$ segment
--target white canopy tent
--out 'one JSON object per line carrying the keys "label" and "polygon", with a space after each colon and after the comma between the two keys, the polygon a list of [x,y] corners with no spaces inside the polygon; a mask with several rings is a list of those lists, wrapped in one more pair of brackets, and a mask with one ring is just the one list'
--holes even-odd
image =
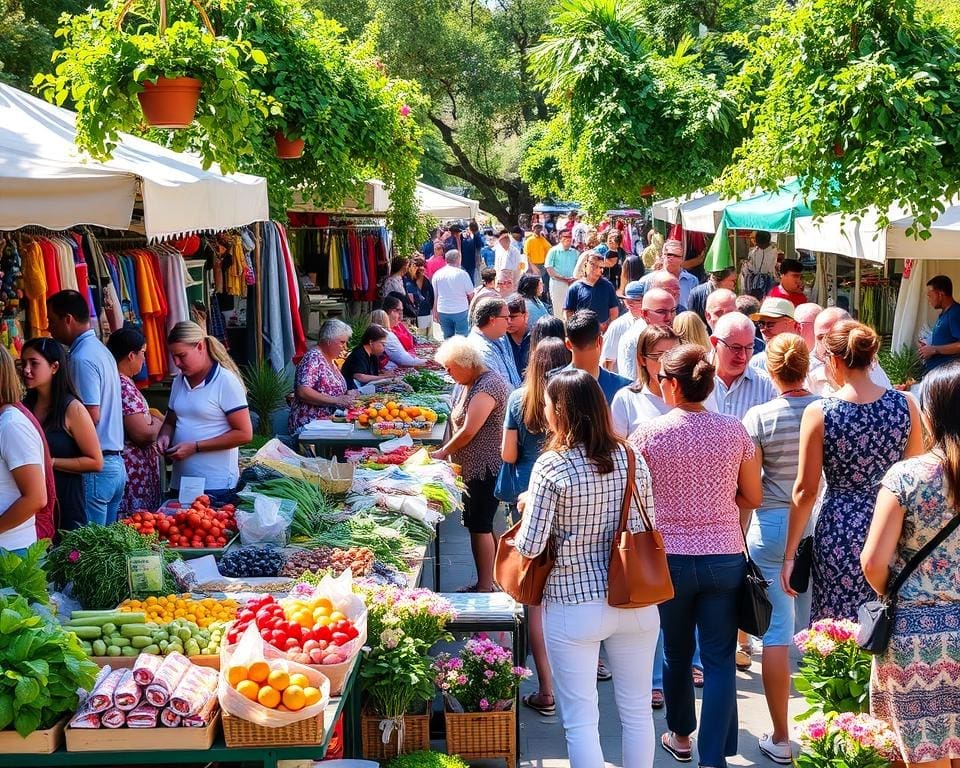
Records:
{"label": "white canopy tent", "polygon": [[[475,218],[480,212],[478,201],[439,189],[417,181],[415,192],[420,212],[440,219]],[[391,200],[383,182],[377,179],[370,179],[365,182],[363,202],[348,198],[335,210],[345,214],[360,214],[383,216],[389,211]],[[291,207],[292,211],[311,212],[325,210],[305,202],[296,194],[295,201]]]}
{"label": "white canopy tent", "polygon": [[690,200],[681,204],[679,214],[684,230],[706,233],[715,233],[718,227],[726,207],[735,201],[734,199],[724,198],[717,193],[712,193],[695,199]]}
{"label": "white canopy tent", "polygon": [[200,158],[186,153],[178,153],[142,139],[123,134],[110,160],[100,163],[87,158],[75,145],[75,114],[0,83],[0,229],[7,230],[34,225],[57,231],[83,223],[123,230],[131,228],[135,199],[141,195],[144,212],[143,228],[149,241],[200,231],[218,231],[269,219],[267,180],[249,174],[221,174],[216,166],[204,171]]}

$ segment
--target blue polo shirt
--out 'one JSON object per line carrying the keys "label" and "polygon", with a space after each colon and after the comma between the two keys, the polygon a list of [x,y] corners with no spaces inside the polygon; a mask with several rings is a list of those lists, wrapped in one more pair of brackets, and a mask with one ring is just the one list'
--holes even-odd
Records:
{"label": "blue polo shirt", "polygon": [[[609,407],[614,397],[622,388],[630,386],[635,382],[627,378],[611,372],[601,366],[597,380]],[[572,363],[564,367],[564,370],[577,370]]]}
{"label": "blue polo shirt", "polygon": [[601,325],[607,323],[610,316],[610,310],[614,308],[620,308],[615,288],[606,278],[600,277],[593,286],[581,279],[570,285],[566,296],[564,310],[577,311],[583,309],[589,309],[595,312]]}
{"label": "blue polo shirt", "polygon": [[124,433],[119,372],[114,357],[91,329],[78,336],[70,346],[68,360],[73,382],[84,405],[98,407],[100,411],[100,417],[96,429],[102,451],[120,452],[124,447]]}
{"label": "blue polo shirt", "polygon": [[[955,343],[960,341],[960,304],[953,302],[946,310],[942,311],[933,327],[929,344],[934,345],[942,345]],[[953,360],[958,359],[956,355],[935,354],[925,361],[925,370],[929,371]]]}

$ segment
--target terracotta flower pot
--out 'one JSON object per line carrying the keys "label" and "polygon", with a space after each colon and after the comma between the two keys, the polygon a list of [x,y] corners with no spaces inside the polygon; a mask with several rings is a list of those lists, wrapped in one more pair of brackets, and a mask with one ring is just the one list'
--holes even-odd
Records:
{"label": "terracotta flower pot", "polygon": [[185,128],[193,121],[198,103],[202,82],[194,78],[180,77],[171,79],[159,77],[156,83],[144,82],[144,91],[137,95],[145,117],[149,125],[160,128]]}
{"label": "terracotta flower pot", "polygon": [[277,157],[281,159],[299,159],[303,154],[305,142],[302,138],[289,140],[281,131],[277,131],[274,135],[276,146]]}

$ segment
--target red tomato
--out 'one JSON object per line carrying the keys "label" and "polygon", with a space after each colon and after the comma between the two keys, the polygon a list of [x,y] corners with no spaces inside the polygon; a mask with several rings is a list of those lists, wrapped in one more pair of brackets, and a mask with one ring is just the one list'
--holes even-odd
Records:
{"label": "red tomato", "polygon": [[201,504],[208,505],[210,504],[210,496],[204,494],[197,497],[196,501],[200,502]]}
{"label": "red tomato", "polygon": [[179,509],[181,506],[179,502],[179,501],[174,500],[167,503],[166,507],[173,509]]}
{"label": "red tomato", "polygon": [[332,636],[332,631],[330,626],[318,626],[313,628],[312,632],[315,640],[322,640],[329,642]]}
{"label": "red tomato", "polygon": [[141,522],[142,520],[142,514],[138,512],[136,512],[131,516],[131,520],[135,522]]}
{"label": "red tomato", "polygon": [[285,646],[287,640],[289,639],[286,633],[281,629],[275,629],[270,632],[270,642],[277,647],[282,648]]}

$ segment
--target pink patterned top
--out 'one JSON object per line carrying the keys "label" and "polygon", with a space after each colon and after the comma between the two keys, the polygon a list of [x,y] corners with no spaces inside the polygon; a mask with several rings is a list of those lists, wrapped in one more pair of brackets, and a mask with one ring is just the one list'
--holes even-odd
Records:
{"label": "pink patterned top", "polygon": [[[320,393],[331,396],[341,396],[346,394],[348,390],[347,382],[338,368],[327,360],[319,347],[315,346],[306,353],[297,365],[295,377],[295,386],[306,386]],[[295,396],[289,418],[289,427],[292,434],[296,433],[301,427],[315,419],[331,418],[336,408],[332,406],[313,405],[302,401]]]}
{"label": "pink patterned top", "polygon": [[740,465],[755,454],[755,446],[740,421],[733,417],[710,412],[690,412],[674,409],[667,414],[641,424],[628,439],[642,455],[650,468],[656,511],[656,527],[661,531],[668,554],[693,555],[733,554],[743,551],[744,545],[739,523],[739,511],[735,501]]}
{"label": "pink patterned top", "polygon": [[[161,492],[159,458],[152,446],[140,447],[127,440],[123,450],[123,458],[127,475],[120,511],[121,516],[127,516],[139,510],[156,511],[161,503]],[[123,416],[147,413],[149,409],[146,399],[129,377],[120,374],[122,409]]]}

